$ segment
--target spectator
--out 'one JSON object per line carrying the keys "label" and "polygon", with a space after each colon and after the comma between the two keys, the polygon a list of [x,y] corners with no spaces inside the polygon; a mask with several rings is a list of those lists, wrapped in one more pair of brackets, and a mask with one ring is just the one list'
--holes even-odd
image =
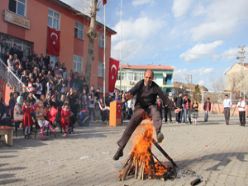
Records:
{"label": "spectator", "polygon": [[104,103],[102,98],[100,98],[98,102],[98,104],[100,111],[102,121],[104,122],[109,119],[109,110],[110,108],[105,105],[107,104]]}
{"label": "spectator", "polygon": [[232,104],[231,100],[227,94],[225,96],[224,102],[223,100],[224,114],[226,125],[229,125],[230,115],[230,109],[232,105]]}
{"label": "spectator", "polygon": [[127,114],[127,118],[128,120],[132,118],[131,117],[133,113],[134,103],[134,99],[129,99],[127,102],[127,111],[128,109]]}
{"label": "spectator", "polygon": [[14,69],[14,64],[13,57],[10,53],[9,56],[9,57],[7,61],[7,65],[12,72]]}
{"label": "spectator", "polygon": [[175,98],[175,107],[176,107],[175,111],[176,115],[176,119],[177,123],[181,123],[181,119],[183,104],[182,93],[179,93],[179,96]]}
{"label": "spectator", "polygon": [[209,113],[211,110],[211,104],[209,96],[206,101],[205,100],[203,108],[205,113],[204,114],[204,122],[207,122],[208,120]]}
{"label": "spectator", "polygon": [[69,104],[68,103],[64,103],[63,107],[62,105],[61,114],[61,126],[63,130],[64,134],[63,135],[65,138],[68,134],[68,130],[70,125],[70,117],[71,117],[73,113],[71,111],[69,107]]}
{"label": "spectator", "polygon": [[246,104],[245,99],[244,97],[240,97],[240,99],[237,105],[239,113],[239,117],[240,123],[241,126],[245,126],[246,122],[246,115],[245,117],[246,113],[245,115],[246,109]]}
{"label": "spectator", "polygon": [[196,125],[197,124],[198,114],[199,105],[197,101],[195,99],[192,104],[192,112],[193,124]]}
{"label": "spectator", "polygon": [[4,102],[2,97],[1,96],[0,94],[0,121],[4,118],[6,117],[7,113],[7,108]]}
{"label": "spectator", "polygon": [[33,108],[30,102],[31,101],[25,101],[22,107],[22,110],[24,114],[23,117],[23,121],[24,131],[25,139],[29,139],[31,134],[31,129],[33,122],[31,113],[33,112]]}
{"label": "spectator", "polygon": [[190,111],[191,107],[191,101],[186,94],[183,99],[183,122],[186,123],[188,122],[187,120],[189,119],[189,122],[191,124],[191,115]]}
{"label": "spectator", "polygon": [[169,99],[167,104],[164,104],[164,121],[167,122],[169,118],[169,121],[172,122],[172,112],[171,114],[172,108],[173,110],[175,106],[174,105],[174,101],[171,95],[169,95],[168,99],[169,97]]}
{"label": "spectator", "polygon": [[88,107],[89,107],[89,111],[90,121],[95,121],[95,100],[93,95],[90,95],[88,98],[89,102]]}

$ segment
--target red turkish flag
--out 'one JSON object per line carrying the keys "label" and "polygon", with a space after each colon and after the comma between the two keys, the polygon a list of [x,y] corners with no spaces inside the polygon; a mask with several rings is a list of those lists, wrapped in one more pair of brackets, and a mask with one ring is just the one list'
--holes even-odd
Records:
{"label": "red turkish flag", "polygon": [[102,0],[103,5],[105,5],[107,2],[107,0]]}
{"label": "red turkish flag", "polygon": [[115,88],[115,85],[118,74],[119,66],[119,61],[115,59],[111,58],[110,57],[109,64],[109,92],[113,92]]}
{"label": "red turkish flag", "polygon": [[48,27],[47,40],[47,54],[58,56],[59,56],[60,48],[60,31],[58,31],[52,28]]}

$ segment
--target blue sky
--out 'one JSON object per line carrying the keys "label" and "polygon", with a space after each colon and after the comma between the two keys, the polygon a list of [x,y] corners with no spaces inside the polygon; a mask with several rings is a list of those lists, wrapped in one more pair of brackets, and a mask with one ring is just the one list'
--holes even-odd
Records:
{"label": "blue sky", "polygon": [[[248,0],[151,0],[107,0],[106,11],[106,25],[118,32],[112,39],[112,48],[111,55],[117,59],[121,59],[121,63],[126,64],[154,64],[169,65],[175,67],[174,81],[187,82],[187,78],[191,74],[193,83],[203,84],[210,89],[214,89],[214,84],[223,80],[224,72],[236,62],[239,46],[246,45],[246,58],[248,51]],[[63,0],[64,2],[81,11],[89,13],[90,0]],[[99,1],[99,11],[96,19],[103,23],[103,7],[100,0]]]}

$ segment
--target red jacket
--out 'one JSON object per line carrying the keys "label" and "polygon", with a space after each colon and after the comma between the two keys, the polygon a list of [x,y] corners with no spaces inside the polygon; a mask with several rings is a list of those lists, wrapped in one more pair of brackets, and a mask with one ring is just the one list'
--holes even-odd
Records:
{"label": "red jacket", "polygon": [[71,115],[71,111],[70,110],[66,110],[63,108],[62,107],[61,114],[61,125],[68,125],[69,124],[69,120]]}
{"label": "red jacket", "polygon": [[58,111],[55,107],[51,107],[50,110],[49,109],[47,116],[48,114],[48,120],[53,124],[55,122]]}
{"label": "red jacket", "polygon": [[24,127],[29,126],[31,126],[33,124],[32,115],[31,117],[31,112],[33,112],[33,108],[30,106],[23,105],[22,108],[24,114],[23,117],[23,123]]}

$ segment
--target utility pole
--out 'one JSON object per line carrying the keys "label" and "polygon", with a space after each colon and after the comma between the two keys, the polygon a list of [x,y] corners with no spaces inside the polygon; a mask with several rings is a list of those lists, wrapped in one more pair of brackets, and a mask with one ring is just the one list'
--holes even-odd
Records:
{"label": "utility pole", "polygon": [[97,35],[95,30],[96,24],[96,15],[98,10],[97,7],[98,0],[92,0],[92,3],[90,13],[90,23],[89,30],[87,34],[87,35],[89,39],[88,50],[87,61],[85,74],[85,78],[88,85],[89,86],[90,86],[90,82],[91,72],[92,63],[94,62],[94,41]]}

